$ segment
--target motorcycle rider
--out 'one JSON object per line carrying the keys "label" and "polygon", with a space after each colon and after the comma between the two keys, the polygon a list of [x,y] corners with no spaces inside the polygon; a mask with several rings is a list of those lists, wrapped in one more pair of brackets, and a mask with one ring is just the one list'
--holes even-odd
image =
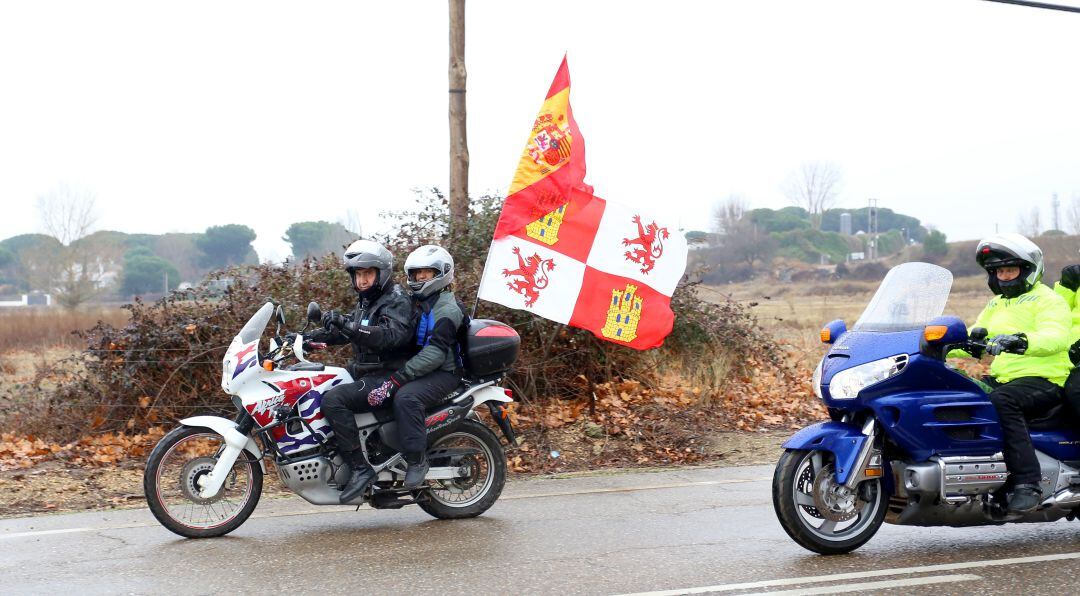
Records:
{"label": "motorcycle rider", "polygon": [[418,248],[407,257],[404,267],[409,287],[419,314],[419,322],[414,340],[420,351],[368,395],[369,402],[375,405],[393,397],[393,407],[404,457],[408,465],[404,482],[405,488],[416,489],[423,485],[429,466],[426,456],[427,438],[425,423],[425,409],[442,401],[460,382],[462,365],[458,340],[460,331],[466,323],[464,309],[455,298],[450,286],[454,276],[454,261],[448,251],[436,245],[426,245]]}
{"label": "motorcycle rider", "polygon": [[381,244],[367,240],[357,240],[347,247],[343,257],[343,265],[357,294],[357,303],[354,311],[346,316],[331,310],[323,315],[323,329],[312,335],[311,340],[334,344],[352,343],[353,359],[347,367],[355,382],[334,387],[323,396],[321,408],[334,433],[340,453],[351,469],[349,479],[343,488],[340,498],[341,503],[350,502],[362,493],[377,476],[363,454],[354,413],[373,410],[368,400],[369,393],[387,381],[392,373],[404,364],[415,351],[411,342],[415,323],[410,299],[399,285],[393,282],[393,254]]}
{"label": "motorcycle rider", "polygon": [[988,274],[988,285],[995,295],[978,316],[971,330],[972,339],[988,338],[986,351],[995,357],[991,365],[989,383],[993,389],[989,396],[999,415],[1006,466],[1010,473],[1007,506],[1010,512],[1020,513],[1032,510],[1042,501],[1040,485],[1041,469],[1027,428],[1027,419],[1035,418],[1061,403],[1063,385],[1072,367],[1067,354],[1071,316],[1066,301],[1040,281],[1043,273],[1043,257],[1041,249],[1028,239],[1018,234],[1009,233],[991,236],[980,241],[976,250],[976,261]]}
{"label": "motorcycle rider", "polygon": [[[1074,367],[1080,363],[1080,305],[1077,294],[1080,283],[1080,264],[1067,265],[1062,269],[1060,279],[1055,285],[1054,290],[1065,299],[1072,312],[1072,324],[1070,338],[1070,347],[1068,353]],[[1065,400],[1072,412],[1074,419],[1080,420],[1080,367],[1076,367],[1070,374],[1064,386]]]}

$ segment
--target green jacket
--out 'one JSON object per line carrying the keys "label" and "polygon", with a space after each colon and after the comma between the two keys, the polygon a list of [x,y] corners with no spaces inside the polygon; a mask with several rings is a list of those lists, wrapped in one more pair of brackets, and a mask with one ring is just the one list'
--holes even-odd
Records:
{"label": "green jacket", "polygon": [[1077,299],[1077,292],[1069,289],[1063,286],[1059,282],[1054,285],[1054,291],[1064,299],[1071,310],[1072,316],[1071,321],[1070,346],[1080,340],[1080,306]]}
{"label": "green jacket", "polygon": [[995,296],[979,314],[973,326],[987,329],[989,338],[999,335],[1024,333],[1029,344],[1024,354],[1003,353],[995,357],[991,365],[991,375],[1001,384],[1023,377],[1042,377],[1062,387],[1072,367],[1067,351],[1071,344],[1073,316],[1065,300],[1044,284],[1038,283],[1031,291],[1011,299]]}
{"label": "green jacket", "polygon": [[465,314],[451,290],[445,290],[416,303],[416,308],[420,311],[419,322],[416,337],[419,352],[405,363],[395,374],[406,383],[437,370],[453,372],[460,367],[459,357],[458,334],[464,323]]}

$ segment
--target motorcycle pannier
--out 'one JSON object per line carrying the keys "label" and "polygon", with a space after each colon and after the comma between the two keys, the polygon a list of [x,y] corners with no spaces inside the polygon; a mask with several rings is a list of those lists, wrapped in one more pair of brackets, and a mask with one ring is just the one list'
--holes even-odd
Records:
{"label": "motorcycle pannier", "polygon": [[476,379],[491,376],[508,371],[518,356],[520,344],[520,337],[514,329],[503,323],[494,320],[474,319],[470,323],[465,342],[465,362],[468,373]]}

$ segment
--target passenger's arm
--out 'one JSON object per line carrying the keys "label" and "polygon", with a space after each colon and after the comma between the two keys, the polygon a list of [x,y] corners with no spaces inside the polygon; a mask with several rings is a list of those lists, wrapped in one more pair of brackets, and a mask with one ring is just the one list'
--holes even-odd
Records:
{"label": "passenger's arm", "polygon": [[1035,326],[1033,330],[1025,333],[1028,344],[1025,354],[1035,356],[1049,356],[1066,350],[1070,347],[1071,311],[1063,298],[1056,294],[1047,294],[1034,302],[1035,314]]}

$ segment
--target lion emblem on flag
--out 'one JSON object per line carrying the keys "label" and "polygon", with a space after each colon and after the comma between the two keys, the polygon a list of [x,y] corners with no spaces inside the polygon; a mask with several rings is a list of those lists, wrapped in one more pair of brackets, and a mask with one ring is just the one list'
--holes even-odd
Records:
{"label": "lion emblem on flag", "polygon": [[668,239],[670,235],[668,229],[659,227],[655,221],[647,225],[643,226],[639,215],[635,215],[632,220],[637,226],[638,238],[623,238],[623,246],[639,245],[638,247],[626,252],[625,256],[628,260],[642,265],[641,273],[647,274],[654,268],[656,259],[661,258],[664,249],[663,241]]}
{"label": "lion emblem on flag", "polygon": [[555,263],[553,259],[543,259],[536,253],[526,258],[522,257],[520,248],[516,246],[511,250],[518,260],[518,268],[513,270],[503,268],[502,273],[503,277],[519,277],[519,279],[508,282],[507,286],[512,290],[525,296],[524,306],[531,307],[539,297],[539,292],[548,286],[549,280],[547,273],[555,269]]}

